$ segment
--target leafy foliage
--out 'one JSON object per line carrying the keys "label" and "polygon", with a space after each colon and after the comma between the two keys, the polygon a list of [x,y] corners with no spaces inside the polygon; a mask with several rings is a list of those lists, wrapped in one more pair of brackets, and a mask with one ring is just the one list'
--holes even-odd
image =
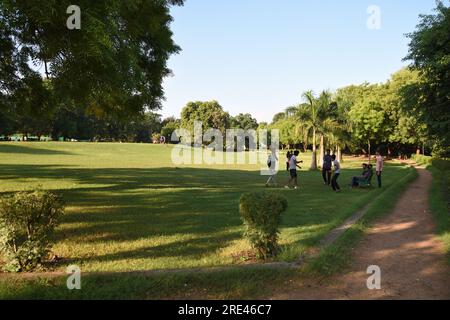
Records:
{"label": "leafy foliage", "polygon": [[421,20],[415,32],[409,34],[410,42],[408,56],[404,59],[412,61],[411,67],[419,71],[423,78],[423,81],[414,85],[405,93],[411,97],[415,97],[415,103],[407,105],[408,109],[415,111],[415,113],[428,127],[428,132],[431,138],[435,141],[434,148],[434,152],[436,156],[444,156],[448,157],[450,154],[450,115],[449,111],[450,103],[450,44],[449,40],[450,34],[450,7],[446,7],[442,1],[438,1],[434,15],[422,15]]}
{"label": "leafy foliage", "polygon": [[64,212],[62,200],[60,197],[52,193],[44,191],[37,191],[30,193],[24,192],[20,192],[0,200],[0,251],[3,252],[6,262],[3,268],[6,271],[20,272],[21,271],[32,271],[42,263],[49,251],[52,243],[51,236],[60,219]]}
{"label": "leafy foliage", "polygon": [[138,142],[150,142],[152,134],[161,130],[161,115],[151,112],[140,113],[136,115],[132,115],[125,117],[120,117],[114,114],[106,116],[100,119],[92,115],[87,115],[81,110],[75,107],[62,107],[56,115],[51,128],[51,135],[55,141],[59,138],[94,141],[115,141]]}
{"label": "leafy foliage", "polygon": [[[74,104],[79,109],[98,116],[136,114],[147,109],[159,109],[163,96],[162,79],[171,73],[166,64],[170,55],[179,52],[180,48],[173,42],[170,27],[172,20],[169,10],[171,5],[182,5],[184,0],[100,0],[96,1],[84,0],[76,1],[81,10],[81,30],[68,30],[66,24],[67,15],[66,10],[72,3],[68,0],[57,1],[19,0],[2,0],[0,4],[0,104],[14,106],[14,112],[36,118],[42,115],[48,115],[59,104],[51,103],[52,99],[66,105]],[[45,85],[38,69],[44,70],[49,86]]]}
{"label": "leafy foliage", "polygon": [[216,101],[209,101],[207,102],[197,101],[195,102],[190,102],[182,109],[181,114],[181,123],[184,128],[189,129],[193,128],[195,120],[196,121],[202,122],[204,131],[210,128],[219,129],[223,133],[225,133],[226,129],[230,128],[231,118],[229,114],[223,110],[222,106]]}
{"label": "leafy foliage", "polygon": [[243,114],[241,113],[234,117],[231,117],[231,127],[246,130],[252,130],[250,129],[256,130],[258,127],[258,123],[256,119],[252,117],[250,113]]}
{"label": "leafy foliage", "polygon": [[180,120],[175,119],[173,118],[169,118],[168,120],[167,118],[161,130],[161,136],[163,136],[165,137],[167,142],[170,142],[171,140],[172,133],[179,128],[180,128]]}
{"label": "leafy foliage", "polygon": [[419,155],[415,154],[410,158],[415,161],[416,161],[416,163],[420,165],[431,166],[433,161],[433,158],[429,156]]}
{"label": "leafy foliage", "polygon": [[246,227],[245,235],[257,251],[259,258],[264,259],[274,256],[278,253],[279,249],[278,245],[279,225],[281,221],[281,215],[287,208],[288,204],[286,199],[278,195],[265,192],[243,194],[240,200],[240,213]]}

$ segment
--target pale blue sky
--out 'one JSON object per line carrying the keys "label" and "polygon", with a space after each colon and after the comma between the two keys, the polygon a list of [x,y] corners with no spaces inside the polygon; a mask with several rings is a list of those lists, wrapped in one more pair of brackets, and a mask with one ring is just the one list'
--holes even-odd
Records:
{"label": "pale blue sky", "polygon": [[[335,89],[342,86],[365,82],[382,82],[407,63],[401,61],[407,53],[408,40],[403,34],[414,31],[420,13],[430,13],[435,6],[434,0],[270,0],[186,0],[185,6],[172,8],[174,40],[182,49],[181,53],[170,58],[169,65],[175,76],[166,79],[164,85],[167,98],[160,113],[165,117],[173,115],[178,117],[183,106],[190,100],[216,100],[233,115],[243,112],[249,112],[260,121],[270,122],[274,114],[300,101],[302,92],[311,89],[317,92],[324,89]],[[381,10],[381,30],[370,30],[367,26],[368,15],[367,10],[370,5],[377,5]]]}

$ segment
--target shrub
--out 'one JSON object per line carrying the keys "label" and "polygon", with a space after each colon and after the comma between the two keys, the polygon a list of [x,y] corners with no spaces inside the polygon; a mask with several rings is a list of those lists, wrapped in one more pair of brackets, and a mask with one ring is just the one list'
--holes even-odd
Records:
{"label": "shrub", "polygon": [[246,227],[244,235],[248,238],[253,248],[257,250],[257,254],[260,259],[266,259],[275,255],[279,252],[278,239],[279,232],[278,228],[281,221],[281,215],[287,208],[288,204],[286,199],[280,196],[266,192],[258,192],[256,193],[248,193],[241,196],[240,203],[240,213]]}
{"label": "shrub", "polygon": [[60,218],[64,211],[63,203],[60,197],[50,192],[41,190],[32,192],[19,192],[11,196],[0,199],[0,250],[3,254],[5,262],[3,270],[12,272],[31,271],[39,266],[48,254],[52,244],[51,237]]}
{"label": "shrub", "polygon": [[415,161],[417,164],[422,165],[429,166],[432,164],[433,158],[429,156],[428,156],[413,154],[411,157],[411,159]]}
{"label": "shrub", "polygon": [[157,133],[153,133],[152,136],[152,141],[155,142],[159,143],[160,142],[161,134]]}

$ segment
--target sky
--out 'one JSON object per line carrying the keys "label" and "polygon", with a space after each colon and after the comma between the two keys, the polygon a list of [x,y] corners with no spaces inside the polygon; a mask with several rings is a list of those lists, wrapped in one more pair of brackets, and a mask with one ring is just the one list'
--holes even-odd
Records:
{"label": "sky", "polygon": [[[286,0],[186,0],[185,6],[172,8],[174,41],[183,49],[180,53],[171,57],[168,64],[174,75],[165,79],[164,86],[166,99],[160,112],[164,117],[173,116],[179,117],[182,108],[190,101],[199,101],[217,100],[229,114],[250,113],[259,121],[271,122],[273,115],[300,102],[302,92],[311,89],[317,93],[323,90],[334,90],[343,86],[366,82],[377,83],[386,81],[392,74],[408,64],[401,60],[407,55],[409,42],[405,34],[414,31],[419,21],[419,15],[432,13],[435,4],[434,0]],[[376,5],[379,9],[380,19],[376,20],[377,14],[373,11],[368,12],[369,7]],[[371,23],[368,28],[368,21],[379,21],[379,29],[373,29],[378,25]]]}

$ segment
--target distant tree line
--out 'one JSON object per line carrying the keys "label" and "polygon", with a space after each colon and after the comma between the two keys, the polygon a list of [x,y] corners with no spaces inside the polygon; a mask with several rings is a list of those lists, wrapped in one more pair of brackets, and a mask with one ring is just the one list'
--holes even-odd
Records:
{"label": "distant tree line", "polygon": [[313,152],[313,162],[311,167],[317,167],[316,150],[318,145],[322,159],[325,149],[332,149],[340,158],[343,150],[355,153],[373,154],[375,150],[382,148],[385,154],[396,156],[400,153],[423,152],[424,148],[438,150],[439,146],[429,137],[426,124],[418,119],[410,109],[407,99],[410,88],[419,82],[419,73],[408,69],[403,69],[393,75],[389,81],[383,84],[370,84],[354,85],[342,88],[333,93],[325,91],[316,96],[310,91],[303,94],[303,102],[295,106],[289,107],[285,111],[274,116],[273,122],[267,127],[274,129],[279,129],[281,133],[281,143],[289,146],[301,144],[305,149],[311,145]]}
{"label": "distant tree line", "polygon": [[[310,148],[313,152],[312,168],[317,167],[317,148],[319,148],[321,159],[326,148],[333,149],[340,158],[343,151],[372,154],[378,149],[391,156],[430,152],[436,157],[450,157],[450,8],[444,5],[442,1],[438,1],[433,15],[422,15],[416,31],[408,35],[410,39],[409,52],[405,60],[411,62],[410,66],[395,73],[386,83],[376,84],[367,83],[340,88],[335,93],[324,91],[316,96],[311,90],[302,94],[302,102],[275,115],[271,124],[245,121],[241,126],[245,129],[250,128],[279,129],[282,147]],[[182,110],[181,123],[186,126],[192,125],[194,120],[199,120],[211,127],[222,129],[233,124],[217,102],[191,102]]]}

